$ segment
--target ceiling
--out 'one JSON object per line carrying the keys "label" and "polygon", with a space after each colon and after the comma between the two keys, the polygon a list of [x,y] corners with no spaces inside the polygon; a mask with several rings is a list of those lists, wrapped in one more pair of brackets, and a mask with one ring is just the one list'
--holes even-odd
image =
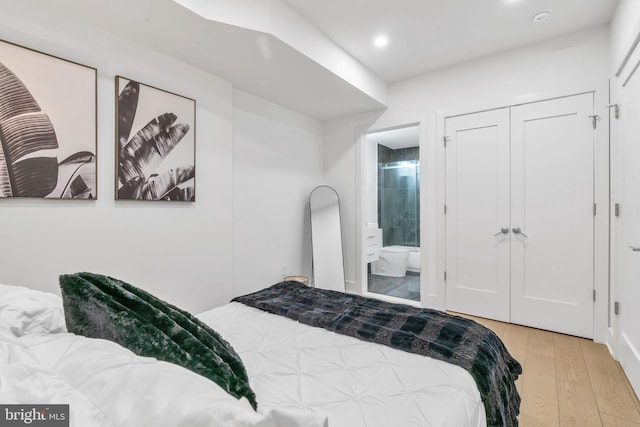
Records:
{"label": "ceiling", "polygon": [[419,144],[419,131],[420,127],[416,125],[409,126],[381,131],[367,134],[367,141],[368,141],[382,145],[392,149],[399,149],[413,147],[417,147]]}
{"label": "ceiling", "polygon": [[[110,49],[120,48],[132,51],[144,47],[224,79],[234,87],[321,121],[329,120],[369,111],[380,111],[385,108],[389,84],[425,72],[608,23],[619,0],[108,0],[0,0],[4,25],[37,40],[39,28],[47,28],[78,42],[71,42],[72,51],[80,52],[88,46],[110,45]],[[372,38],[380,32],[388,34],[389,44],[384,50],[373,47]],[[544,8],[553,12],[548,20],[534,24],[530,18]],[[46,43],[40,41],[29,47],[47,50]]]}
{"label": "ceiling", "polygon": [[[484,56],[538,42],[609,23],[619,0],[284,0],[301,15],[342,48],[385,81],[391,83],[432,70],[467,61]],[[386,33],[390,43],[383,49],[377,49],[372,42],[373,38],[380,33]],[[535,23],[530,19],[541,10],[551,10],[553,14],[545,21]]]}
{"label": "ceiling", "polygon": [[[112,49],[126,49],[133,58],[140,45],[228,81],[236,88],[321,121],[385,108],[382,101],[335,71],[323,66],[319,59],[292,46],[292,40],[277,36],[268,27],[255,29],[246,25],[247,18],[262,19],[268,22],[280,16],[275,12],[270,16],[256,6],[269,4],[264,0],[201,0],[201,4],[214,3],[232,11],[235,4],[248,6],[241,16],[226,23],[222,13],[215,13],[213,18],[203,16],[172,0],[41,0],[0,0],[0,11],[9,26],[13,25],[16,31],[37,34],[39,28],[50,29],[71,39],[70,45],[74,51],[91,50],[86,47],[108,45]],[[299,19],[310,28],[301,25],[298,33],[307,34],[312,27],[296,15],[288,20]],[[357,66],[364,68],[337,47],[333,48]],[[126,77],[142,79],[146,76],[128,72]],[[31,48],[48,51],[37,44],[28,44]],[[171,91],[181,93],[177,87],[166,87]],[[119,63],[116,73],[125,73]],[[81,58],[70,58],[82,63],[87,61]],[[180,75],[175,75],[179,82],[185,79]]]}

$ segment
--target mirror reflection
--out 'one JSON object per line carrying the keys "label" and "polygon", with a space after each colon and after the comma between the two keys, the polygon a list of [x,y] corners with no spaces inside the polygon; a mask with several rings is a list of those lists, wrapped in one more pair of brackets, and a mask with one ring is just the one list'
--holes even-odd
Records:
{"label": "mirror reflection", "polygon": [[371,153],[368,157],[369,163],[366,167],[371,170],[370,177],[375,180],[367,197],[377,199],[367,201],[367,205],[371,207],[367,220],[366,236],[367,272],[367,290],[372,293],[416,301],[420,301],[420,176],[419,125],[405,127],[367,134],[367,149]]}
{"label": "mirror reflection", "polygon": [[341,226],[340,220],[339,199],[335,190],[327,186],[319,186],[312,191],[309,199],[311,216],[312,251],[314,286],[319,288],[345,292],[344,266],[343,261]]}

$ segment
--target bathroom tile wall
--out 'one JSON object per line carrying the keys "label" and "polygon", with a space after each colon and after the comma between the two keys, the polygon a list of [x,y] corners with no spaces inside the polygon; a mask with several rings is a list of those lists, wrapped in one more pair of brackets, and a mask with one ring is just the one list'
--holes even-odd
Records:
{"label": "bathroom tile wall", "polygon": [[392,149],[382,145],[378,144],[378,159],[379,163],[388,163],[397,161],[410,160],[419,160],[419,147],[413,147],[398,149]]}
{"label": "bathroom tile wall", "polygon": [[408,170],[404,168],[396,169],[382,169],[381,165],[389,163],[404,161],[419,161],[419,147],[413,147],[394,150],[378,144],[379,177],[378,182],[378,222],[383,230],[383,246],[399,245],[406,246],[419,246],[420,234],[419,214],[420,210],[419,201],[419,184],[420,168],[410,169],[410,173],[401,173],[400,169]]}

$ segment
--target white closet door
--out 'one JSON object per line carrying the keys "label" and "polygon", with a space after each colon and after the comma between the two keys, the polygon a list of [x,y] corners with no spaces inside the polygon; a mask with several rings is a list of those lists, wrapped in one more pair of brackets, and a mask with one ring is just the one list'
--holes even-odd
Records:
{"label": "white closet door", "polygon": [[593,115],[593,93],[580,95],[513,107],[511,113],[512,186],[511,191],[512,258],[511,263],[511,322],[591,338],[593,334],[594,245],[594,130],[589,115]]}
{"label": "white closet door", "polygon": [[446,203],[447,207],[446,222],[446,308],[451,310],[509,322],[509,232],[501,233],[502,227],[507,231],[510,223],[509,218],[509,109],[499,109],[449,118],[445,121],[446,134],[449,138],[446,150]]}

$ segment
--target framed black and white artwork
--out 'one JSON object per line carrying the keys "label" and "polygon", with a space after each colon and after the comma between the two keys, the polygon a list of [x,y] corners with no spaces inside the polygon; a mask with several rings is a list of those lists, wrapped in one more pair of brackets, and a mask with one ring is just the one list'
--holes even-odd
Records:
{"label": "framed black and white artwork", "polygon": [[126,200],[195,201],[195,100],[178,95],[116,75],[116,143],[117,147],[116,172],[116,200]]}
{"label": "framed black and white artwork", "polygon": [[25,197],[55,199],[93,199],[97,198],[96,175],[97,132],[97,73],[96,69],[4,41],[0,41],[0,198]]}

